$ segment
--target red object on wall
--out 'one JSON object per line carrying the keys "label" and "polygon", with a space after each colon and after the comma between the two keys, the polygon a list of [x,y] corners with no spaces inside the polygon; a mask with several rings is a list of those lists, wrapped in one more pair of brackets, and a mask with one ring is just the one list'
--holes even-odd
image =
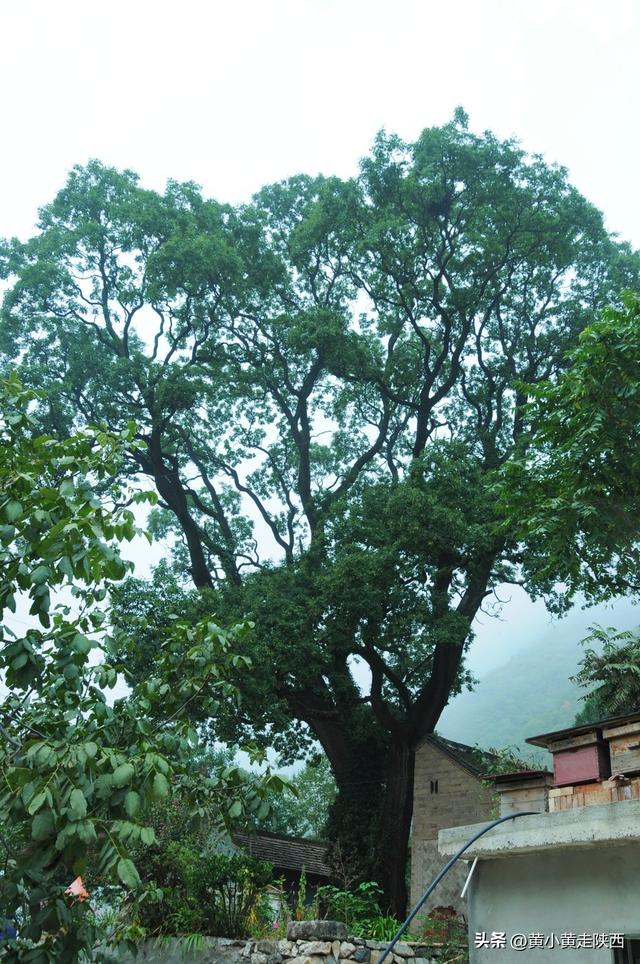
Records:
{"label": "red object on wall", "polygon": [[610,776],[610,763],[608,750],[605,744],[599,742],[590,745],[553,752],[554,772],[554,785],[558,787],[604,780]]}

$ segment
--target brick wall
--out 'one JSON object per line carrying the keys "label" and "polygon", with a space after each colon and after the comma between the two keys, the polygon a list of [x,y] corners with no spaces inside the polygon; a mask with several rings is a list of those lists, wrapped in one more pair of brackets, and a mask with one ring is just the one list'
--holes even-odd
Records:
{"label": "brick wall", "polygon": [[[480,779],[450,757],[427,739],[416,751],[412,831],[411,886],[411,906],[415,904],[428,885],[447,860],[437,851],[437,838],[439,830],[449,827],[472,824],[491,819],[494,803],[492,791],[481,783]],[[454,906],[459,913],[465,912],[465,903],[459,897],[469,867],[462,862],[454,867],[438,886],[425,906],[425,914],[437,906]]]}

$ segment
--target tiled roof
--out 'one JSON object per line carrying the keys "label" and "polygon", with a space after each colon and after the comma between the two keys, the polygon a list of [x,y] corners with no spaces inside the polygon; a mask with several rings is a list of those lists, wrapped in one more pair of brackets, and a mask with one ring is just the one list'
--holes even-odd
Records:
{"label": "tiled roof", "polygon": [[304,868],[307,873],[328,878],[332,876],[327,860],[327,852],[328,846],[326,842],[271,833],[263,832],[250,835],[239,833],[233,835],[233,843],[257,859],[271,863],[275,869],[291,870],[299,872]]}
{"label": "tiled roof", "polygon": [[495,764],[497,757],[493,754],[474,747],[446,739],[436,734],[426,736],[427,740],[460,765],[476,776],[481,777]]}
{"label": "tiled roof", "polygon": [[518,781],[523,782],[530,780],[545,778],[553,776],[549,771],[540,769],[523,769],[525,770],[503,772],[494,774],[490,778],[496,785],[513,783]]}

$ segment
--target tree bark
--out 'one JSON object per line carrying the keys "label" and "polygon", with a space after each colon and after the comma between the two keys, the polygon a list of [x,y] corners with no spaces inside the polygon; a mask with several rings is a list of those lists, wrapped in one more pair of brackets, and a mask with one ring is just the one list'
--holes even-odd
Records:
{"label": "tree bark", "polygon": [[413,803],[415,751],[413,747],[393,743],[389,750],[385,791],[380,793],[379,834],[379,858],[381,870],[381,882],[385,900],[390,912],[401,919],[406,915],[408,898],[407,887],[407,872]]}
{"label": "tree bark", "polygon": [[351,887],[365,880],[378,882],[384,892],[381,901],[384,910],[402,918],[406,911],[407,901],[406,875],[413,801],[413,774],[415,750],[401,741],[391,741],[388,735],[379,732],[379,738],[360,743],[352,740],[348,742],[349,753],[345,755],[345,744],[341,745],[339,759],[334,760],[329,748],[324,747],[331,762],[338,789],[338,796],[330,811],[327,837],[331,841],[329,858],[336,877],[342,887]]}

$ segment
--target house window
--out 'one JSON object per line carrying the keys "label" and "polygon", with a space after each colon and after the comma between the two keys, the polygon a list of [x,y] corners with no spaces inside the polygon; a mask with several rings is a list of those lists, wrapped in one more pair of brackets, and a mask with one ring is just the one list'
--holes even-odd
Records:
{"label": "house window", "polygon": [[636,938],[626,938],[624,942],[624,947],[615,949],[614,964],[640,964],[640,939]]}
{"label": "house window", "polygon": [[438,780],[431,780],[430,783],[430,791],[433,795],[438,793]]}

